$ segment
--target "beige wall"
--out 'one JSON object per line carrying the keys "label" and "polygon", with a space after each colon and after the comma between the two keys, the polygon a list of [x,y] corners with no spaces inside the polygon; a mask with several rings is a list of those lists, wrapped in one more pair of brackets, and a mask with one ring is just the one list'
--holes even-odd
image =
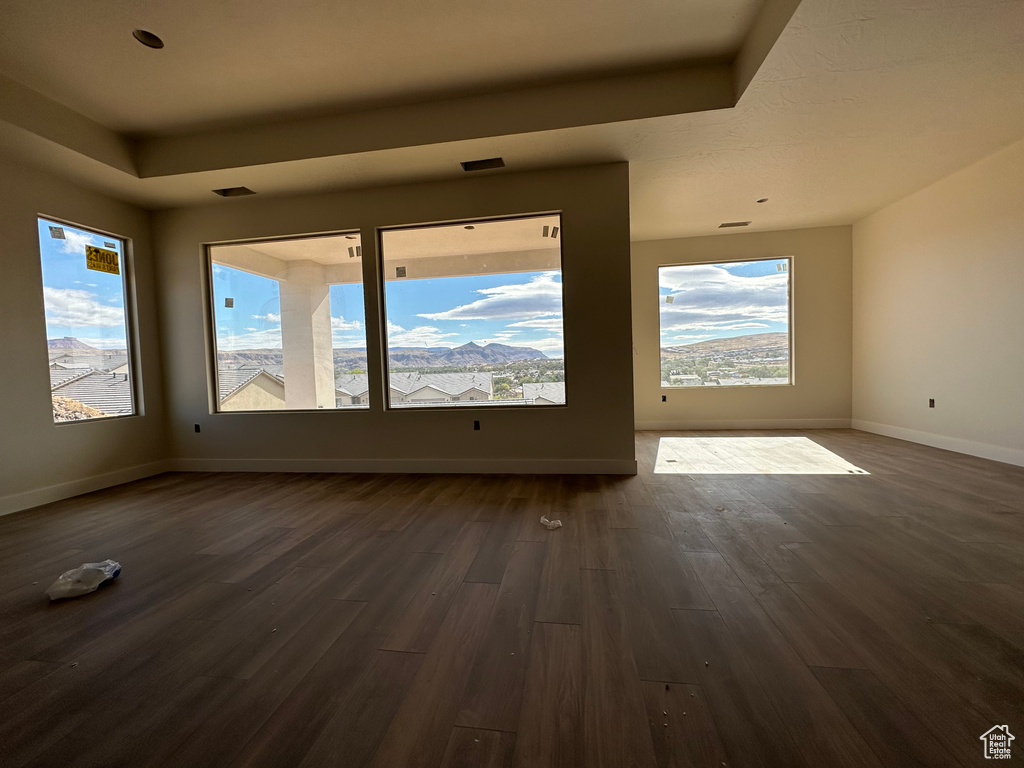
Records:
{"label": "beige wall", "polygon": [[[224,200],[205,206],[160,212],[153,217],[158,248],[171,450],[182,468],[437,471],[635,472],[633,433],[629,264],[628,166],[615,164],[517,174],[493,174],[456,181],[287,198]],[[207,303],[203,296],[204,243],[354,229],[362,232],[367,327],[370,338],[380,337],[378,282],[375,273],[376,227],[555,211],[562,213],[564,301],[568,404],[566,408],[519,409],[382,410],[382,359],[377,346],[368,348],[371,409],[268,414],[210,413]],[[473,431],[473,420],[481,421],[481,431]],[[193,431],[194,422],[203,425],[200,435]]]}
{"label": "beige wall", "polygon": [[[0,351],[0,432],[0,514],[139,477],[162,469],[165,458],[159,339],[148,213],[38,171],[0,158]],[[55,425],[52,417],[39,250],[36,220],[39,214],[128,237],[132,241],[139,340],[134,365],[143,400],[143,414],[139,416]]]}
{"label": "beige wall", "polygon": [[[851,405],[851,231],[849,226],[723,235],[632,243],[632,256],[635,416],[637,429],[823,427],[849,426]],[[793,386],[751,387],[738,386],[661,388],[659,335],[658,266],[710,262],[792,256]]]}
{"label": "beige wall", "polygon": [[[1024,144],[1023,140],[854,224],[854,425],[860,428],[1024,466]],[[936,408],[928,409],[928,398],[935,398]]]}

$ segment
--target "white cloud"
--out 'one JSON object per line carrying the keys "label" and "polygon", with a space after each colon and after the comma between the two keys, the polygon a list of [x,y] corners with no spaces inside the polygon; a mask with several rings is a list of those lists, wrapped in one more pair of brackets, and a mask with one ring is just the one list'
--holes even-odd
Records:
{"label": "white cloud", "polygon": [[269,313],[262,315],[252,315],[252,318],[258,320],[263,321],[269,323],[280,323],[280,314],[267,312]]}
{"label": "white cloud", "polygon": [[458,337],[458,333],[446,333],[433,326],[421,326],[408,330],[389,321],[388,326],[388,346],[393,347],[453,347],[459,345],[450,337]]}
{"label": "white cloud", "polygon": [[702,340],[711,338],[715,338],[715,334],[677,334],[675,335],[663,337],[663,342],[674,342],[689,341]]}
{"label": "white cloud", "polygon": [[344,316],[333,317],[332,315],[331,320],[332,331],[362,330],[362,324],[359,320],[345,321]]}
{"label": "white cloud", "polygon": [[366,342],[364,334],[354,332],[361,332],[363,328],[362,322],[358,320],[346,321],[343,316],[331,317],[332,333],[332,340],[337,346],[348,347],[357,346],[364,347]]}
{"label": "white cloud", "polygon": [[62,244],[62,250],[66,253],[70,253],[85,254],[85,245],[96,245],[100,239],[96,236],[87,233],[74,231],[66,227],[64,229],[65,238]]}
{"label": "white cloud", "polygon": [[254,330],[246,329],[246,333],[234,334],[221,332],[217,334],[217,346],[219,351],[232,351],[248,349],[279,349],[283,346],[280,328],[272,328],[263,330]]}
{"label": "white cloud", "polygon": [[539,318],[512,323],[507,327],[514,328],[535,328],[545,330],[549,332],[562,333],[563,327],[563,322],[561,317],[555,317],[551,318]]}
{"label": "white cloud", "polygon": [[124,325],[124,313],[122,308],[101,303],[94,293],[81,289],[44,287],[44,296],[47,324],[54,326],[89,327],[115,327]]}
{"label": "white cloud", "polygon": [[563,353],[564,341],[560,338],[548,338],[534,341],[520,341],[518,345],[535,349],[547,353],[555,353],[553,357],[562,357]]}
{"label": "white cloud", "polygon": [[527,284],[516,284],[476,290],[476,293],[483,294],[485,298],[441,312],[421,314],[418,316],[433,320],[519,320],[561,314],[562,284],[554,279],[558,272],[546,272],[534,277]]}
{"label": "white cloud", "polygon": [[343,335],[339,333],[335,333],[332,337],[332,341],[336,348],[348,348],[352,347],[365,348],[365,337],[359,336],[355,336]]}
{"label": "white cloud", "polygon": [[659,271],[661,289],[671,290],[672,304],[665,303],[663,294],[660,305],[662,332],[677,330],[693,331],[697,330],[724,331],[747,329],[768,328],[771,323],[785,323],[788,319],[788,273],[782,273],[751,277],[738,276],[717,265],[693,265],[665,268]]}
{"label": "white cloud", "polygon": [[[768,323],[758,322],[736,322],[731,320],[709,321],[700,320],[687,323],[683,326],[687,331],[696,330],[723,331],[749,329],[758,329],[771,327]],[[676,320],[680,320],[683,316],[677,316]],[[697,315],[697,317],[706,317],[703,315]]]}

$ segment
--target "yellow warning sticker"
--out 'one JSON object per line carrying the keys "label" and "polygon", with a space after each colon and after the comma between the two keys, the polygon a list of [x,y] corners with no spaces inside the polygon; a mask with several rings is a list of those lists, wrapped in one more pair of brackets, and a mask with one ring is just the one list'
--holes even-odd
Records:
{"label": "yellow warning sticker", "polygon": [[87,268],[91,270],[99,271],[117,275],[119,272],[119,267],[118,254],[114,251],[107,250],[92,246],[86,246]]}

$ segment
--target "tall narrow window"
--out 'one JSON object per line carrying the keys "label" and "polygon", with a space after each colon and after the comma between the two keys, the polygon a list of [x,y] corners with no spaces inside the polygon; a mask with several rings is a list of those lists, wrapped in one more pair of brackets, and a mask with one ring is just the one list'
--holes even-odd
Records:
{"label": "tall narrow window", "polygon": [[264,411],[368,408],[362,269],[362,250],[358,233],[342,234],[239,243],[211,246],[209,252],[216,348],[218,411]]}
{"label": "tall narrow window", "polygon": [[126,244],[123,239],[39,217],[38,223],[53,416],[56,423],[132,415],[136,413],[132,374],[128,321]]}
{"label": "tall narrow window", "polygon": [[388,402],[391,408],[564,405],[566,401],[564,361],[560,216],[548,215],[522,218],[382,230],[381,234],[388,347]]}
{"label": "tall narrow window", "polygon": [[753,261],[660,267],[659,272],[661,387],[701,387],[786,385],[791,383],[790,288],[791,258],[777,258]]}

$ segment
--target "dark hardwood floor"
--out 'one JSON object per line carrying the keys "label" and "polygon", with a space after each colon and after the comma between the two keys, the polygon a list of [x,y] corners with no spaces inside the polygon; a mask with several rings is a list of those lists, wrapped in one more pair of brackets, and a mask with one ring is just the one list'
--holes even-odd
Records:
{"label": "dark hardwood floor", "polygon": [[[680,474],[654,472],[661,434],[639,432],[637,477],[169,474],[0,518],[0,766],[104,766],[378,766],[986,766],[980,735],[1004,723],[1019,737],[1014,760],[1024,760],[1024,469],[862,433],[836,430],[800,433],[868,474]],[[87,597],[49,605],[42,592],[65,569],[110,556],[124,564],[121,578]],[[537,522],[544,513],[565,525],[551,532]]]}

